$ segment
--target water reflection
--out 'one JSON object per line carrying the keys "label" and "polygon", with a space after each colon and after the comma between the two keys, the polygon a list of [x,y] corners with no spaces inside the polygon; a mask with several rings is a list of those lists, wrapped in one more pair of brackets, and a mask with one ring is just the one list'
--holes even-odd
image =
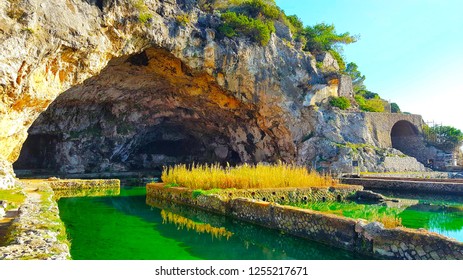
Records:
{"label": "water reflection", "polygon": [[124,189],[118,197],[98,197],[64,198],[59,200],[60,214],[65,224],[71,240],[71,254],[74,259],[145,259],[174,260],[195,259],[222,260],[233,259],[317,259],[365,259],[369,258],[343,250],[302,239],[282,234],[277,231],[245,223],[196,209],[169,203],[158,202],[147,206],[143,188]]}
{"label": "water reflection", "polygon": [[161,216],[163,220],[163,224],[167,223],[171,223],[177,226],[178,230],[186,228],[188,230],[192,230],[196,232],[201,234],[206,233],[210,235],[214,238],[219,238],[225,237],[227,240],[234,234],[222,227],[221,228],[210,226],[212,225],[194,222],[194,221],[184,217],[165,210],[161,210]]}
{"label": "water reflection", "polygon": [[62,198],[79,197],[89,197],[110,196],[118,196],[120,193],[120,188],[110,188],[106,189],[94,188],[85,189],[77,188],[69,188],[71,189],[55,190],[54,191],[54,200],[58,200]]}
{"label": "water reflection", "polygon": [[463,200],[461,197],[449,195],[413,194],[407,194],[388,192],[380,192],[397,202],[390,201],[380,204],[364,204],[349,202],[317,202],[307,203],[296,205],[299,207],[350,217],[355,219],[359,218],[371,221],[379,221],[391,227],[401,225],[405,227],[417,229],[422,228],[463,242]]}

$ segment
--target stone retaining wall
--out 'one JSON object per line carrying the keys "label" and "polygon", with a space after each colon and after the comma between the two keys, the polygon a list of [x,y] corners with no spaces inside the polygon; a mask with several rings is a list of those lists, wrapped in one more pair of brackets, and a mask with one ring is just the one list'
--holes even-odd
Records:
{"label": "stone retaining wall", "polygon": [[50,179],[47,181],[49,185],[53,190],[58,190],[81,189],[115,189],[120,188],[120,179],[105,179],[91,180],[69,179]]}
{"label": "stone retaining wall", "polygon": [[280,205],[273,203],[258,201],[248,198],[226,198],[217,194],[207,195],[200,195],[194,199],[191,191],[183,188],[164,188],[159,184],[147,184],[147,201],[154,199],[167,200],[177,203],[192,206],[263,226],[280,230],[290,234],[364,254],[386,259],[463,259],[463,243],[423,230],[415,230],[403,228],[385,229],[381,223],[368,223],[363,220],[357,220],[310,210]]}
{"label": "stone retaining wall", "polygon": [[412,181],[406,181],[387,179],[377,179],[355,178],[342,178],[341,181],[346,184],[361,185],[366,189],[371,190],[381,190],[400,191],[405,192],[424,193],[447,194],[463,194],[463,183],[454,183],[434,182]]}
{"label": "stone retaining wall", "polygon": [[89,196],[90,195],[106,194],[117,195],[120,191],[120,181],[116,179],[110,180],[70,180],[51,179],[47,180],[21,180],[27,195],[26,201],[19,209],[20,214],[13,222],[10,229],[7,245],[0,247],[0,259],[14,260],[23,259],[44,259],[61,260],[70,259],[69,247],[64,224],[60,219],[57,201],[60,197],[75,196],[80,194]]}

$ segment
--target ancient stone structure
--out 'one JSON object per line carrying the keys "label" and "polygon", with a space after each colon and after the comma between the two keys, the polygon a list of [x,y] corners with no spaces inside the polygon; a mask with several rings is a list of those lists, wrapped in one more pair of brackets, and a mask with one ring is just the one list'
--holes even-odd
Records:
{"label": "ancient stone structure", "polygon": [[420,115],[389,113],[378,113],[364,112],[366,125],[369,126],[373,136],[377,142],[377,145],[382,148],[402,148],[397,138],[411,138],[415,137],[419,138],[422,134],[422,127],[424,123]]}
{"label": "ancient stone structure", "polygon": [[147,187],[147,203],[155,206],[157,200],[164,200],[199,208],[263,226],[280,230],[293,235],[327,244],[333,246],[385,259],[436,260],[463,259],[463,243],[425,230],[417,230],[399,227],[391,229],[384,228],[382,224],[376,222],[368,223],[363,220],[356,220],[324,213],[245,198],[223,198],[218,195],[204,195],[194,198],[190,190],[178,188],[166,188],[151,183]]}
{"label": "ancient stone structure", "polygon": [[348,184],[356,184],[361,185],[370,190],[384,190],[397,192],[420,193],[447,194],[452,194],[463,195],[463,182],[455,182],[447,180],[441,181],[442,182],[432,180],[428,181],[416,180],[403,180],[391,178],[386,178],[382,179],[378,178],[343,178],[341,182]]}

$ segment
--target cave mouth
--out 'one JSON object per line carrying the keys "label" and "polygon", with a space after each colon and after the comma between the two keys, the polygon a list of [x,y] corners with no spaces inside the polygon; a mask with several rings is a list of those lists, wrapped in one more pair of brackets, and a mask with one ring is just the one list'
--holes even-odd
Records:
{"label": "cave mouth", "polygon": [[404,153],[405,154],[413,156],[415,152],[417,141],[420,142],[421,140],[420,136],[419,131],[415,125],[408,121],[403,120],[396,123],[391,130],[391,137],[392,147]]}
{"label": "cave mouth", "polygon": [[19,158],[13,165],[19,176],[25,170],[46,174],[77,174],[110,172],[159,171],[165,166],[183,163],[229,163],[233,165],[245,162],[274,161],[279,155],[277,141],[262,128],[257,120],[258,110],[252,105],[239,99],[219,86],[213,76],[190,68],[165,49],[149,48],[142,52],[131,56],[115,58],[97,75],[63,93],[41,114],[28,131],[29,136],[23,146]]}

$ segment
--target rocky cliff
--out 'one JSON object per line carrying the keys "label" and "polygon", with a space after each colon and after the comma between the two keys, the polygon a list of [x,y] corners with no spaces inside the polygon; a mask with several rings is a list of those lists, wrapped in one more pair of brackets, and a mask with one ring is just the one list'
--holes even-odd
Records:
{"label": "rocky cliff", "polygon": [[[261,46],[245,38],[223,38],[216,32],[221,16],[216,12],[204,12],[194,0],[148,0],[144,1],[118,0],[87,1],[79,0],[9,0],[0,2],[0,186],[12,185],[14,175],[11,166],[22,155],[17,168],[41,168],[67,173],[72,173],[150,169],[168,163],[195,161],[250,162],[283,160],[309,163],[319,153],[327,131],[333,126],[319,127],[327,124],[314,106],[331,96],[350,95],[352,88],[350,78],[336,73],[337,63],[327,54],[316,58],[292,41],[290,32],[279,23],[267,46]],[[332,143],[344,144],[350,139],[331,135],[328,153],[335,161],[340,149]],[[359,132],[358,141],[375,145],[367,130],[353,131],[351,135]],[[329,75],[316,68],[317,61],[332,70]],[[309,141],[307,136],[317,136]],[[30,130],[30,136],[22,149]]]}

